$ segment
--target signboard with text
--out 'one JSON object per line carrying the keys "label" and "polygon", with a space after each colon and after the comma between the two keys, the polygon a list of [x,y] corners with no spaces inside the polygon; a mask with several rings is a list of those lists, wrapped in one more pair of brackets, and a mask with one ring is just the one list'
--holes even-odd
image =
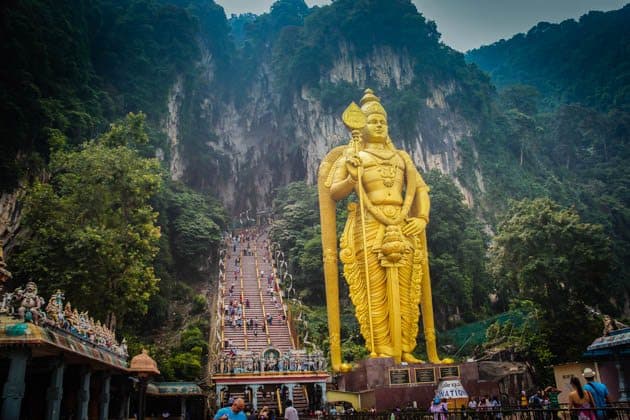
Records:
{"label": "signboard with text", "polygon": [[416,368],[415,370],[416,382],[419,383],[434,383],[436,382],[435,373],[435,369],[433,368]]}
{"label": "signboard with text", "polygon": [[389,372],[390,381],[390,385],[405,385],[410,383],[410,369],[406,368],[401,369],[390,369]]}
{"label": "signboard with text", "polygon": [[468,394],[461,383],[461,381],[457,379],[451,380],[444,380],[439,383],[437,391],[437,397],[442,398],[451,399],[464,398],[468,398]]}

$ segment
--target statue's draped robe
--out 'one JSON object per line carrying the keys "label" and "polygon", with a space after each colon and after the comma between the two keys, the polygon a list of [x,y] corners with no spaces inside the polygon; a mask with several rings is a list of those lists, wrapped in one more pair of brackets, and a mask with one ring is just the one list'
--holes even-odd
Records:
{"label": "statue's draped robe", "polygon": [[[403,171],[405,178],[400,187],[407,186],[405,201],[412,205],[366,205],[365,218],[365,227],[371,313],[368,306],[368,287],[366,276],[361,220],[361,213],[356,202],[349,206],[348,218],[340,244],[340,258],[344,266],[343,271],[350,290],[350,296],[355,308],[361,331],[369,350],[379,355],[400,356],[395,354],[393,339],[391,312],[392,304],[389,299],[399,299],[393,304],[398,306],[400,312],[401,348],[404,353],[412,353],[416,346],[416,337],[418,333],[419,308],[424,267],[427,267],[424,233],[412,236],[402,235],[403,249],[402,257],[394,266],[386,261],[381,250],[387,226],[397,225],[402,229],[406,224],[405,218],[420,216],[413,213],[419,210],[417,191],[428,188],[407,154],[398,150],[399,161],[404,162],[405,167]],[[399,297],[391,296],[392,292],[388,288],[388,280],[392,275],[392,271],[396,271],[399,285]],[[374,349],[372,349],[371,330],[374,335],[373,339]],[[410,176],[415,178],[412,183],[407,182]],[[373,319],[370,327],[370,313]],[[342,168],[342,163],[335,167]]]}

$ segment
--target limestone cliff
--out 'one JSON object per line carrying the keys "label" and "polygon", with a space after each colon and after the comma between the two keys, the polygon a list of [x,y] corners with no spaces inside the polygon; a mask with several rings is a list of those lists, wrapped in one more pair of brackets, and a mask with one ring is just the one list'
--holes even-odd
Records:
{"label": "limestone cliff", "polygon": [[[305,178],[309,182],[315,182],[318,165],[322,158],[332,147],[348,142],[348,134],[340,119],[342,107],[325,106],[317,87],[305,86],[289,93],[279,91],[277,76],[269,60],[262,60],[254,76],[238,89],[228,102],[217,96],[213,83],[189,83],[196,88],[189,92],[182,91],[182,84],[178,81],[172,90],[192,101],[185,109],[192,110],[206,137],[199,139],[210,157],[204,170],[188,170],[184,177],[191,184],[217,193],[229,209],[238,212],[249,208],[261,210],[268,206],[273,189],[295,180]],[[427,82],[428,92],[415,109],[407,110],[407,115],[412,115],[411,130],[407,130],[405,138],[396,124],[401,122],[401,116],[390,115],[390,132],[396,145],[408,151],[421,170],[436,168],[455,177],[462,163],[458,141],[471,136],[474,125],[449,106],[448,97],[462,89],[455,79],[446,83]],[[389,46],[376,47],[366,57],[359,57],[347,43],[341,43],[337,56],[329,70],[322,72],[320,83],[335,87],[341,84],[353,87],[345,104],[361,98],[363,88],[371,87],[379,94],[383,92],[382,102],[392,115],[391,103],[409,87],[417,76],[414,72],[414,59],[405,51],[396,51]],[[172,124],[165,124],[171,141],[171,170],[173,178],[180,178],[182,168],[190,168],[188,164],[179,160],[179,147],[187,148],[196,139],[188,138],[178,147]],[[200,64],[197,77],[212,81],[215,69],[211,60]],[[176,121],[172,113],[177,110],[174,100],[169,100],[169,121]],[[459,184],[470,206],[473,201],[473,195]],[[477,182],[483,190],[483,181],[479,172]]]}

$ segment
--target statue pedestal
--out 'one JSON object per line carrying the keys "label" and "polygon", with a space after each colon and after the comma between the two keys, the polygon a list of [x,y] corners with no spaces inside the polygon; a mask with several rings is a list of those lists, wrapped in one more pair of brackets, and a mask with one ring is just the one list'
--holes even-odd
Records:
{"label": "statue pedestal", "polygon": [[458,409],[469,396],[490,395],[498,393],[498,385],[494,382],[480,381],[477,362],[443,365],[424,363],[406,363],[396,364],[392,358],[375,358],[364,360],[350,372],[340,374],[335,378],[339,391],[328,391],[328,401],[353,401],[355,408],[364,410],[375,407],[377,411],[388,410],[407,407],[415,402],[416,406],[421,409],[425,409],[429,407],[441,383],[443,387],[448,385],[447,389],[440,389],[449,399],[449,407]]}

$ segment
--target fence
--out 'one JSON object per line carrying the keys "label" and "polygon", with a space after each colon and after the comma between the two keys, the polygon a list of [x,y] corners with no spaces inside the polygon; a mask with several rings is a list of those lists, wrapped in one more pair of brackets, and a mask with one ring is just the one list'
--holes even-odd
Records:
{"label": "fence", "polygon": [[554,409],[508,409],[475,411],[471,410],[452,410],[447,413],[431,413],[426,410],[417,410],[419,409],[375,413],[371,412],[358,412],[330,415],[309,415],[300,416],[301,419],[354,420],[413,420],[417,419],[424,420],[588,420],[592,418],[598,420],[630,420],[630,406],[621,404],[601,409],[570,409],[566,408]]}

